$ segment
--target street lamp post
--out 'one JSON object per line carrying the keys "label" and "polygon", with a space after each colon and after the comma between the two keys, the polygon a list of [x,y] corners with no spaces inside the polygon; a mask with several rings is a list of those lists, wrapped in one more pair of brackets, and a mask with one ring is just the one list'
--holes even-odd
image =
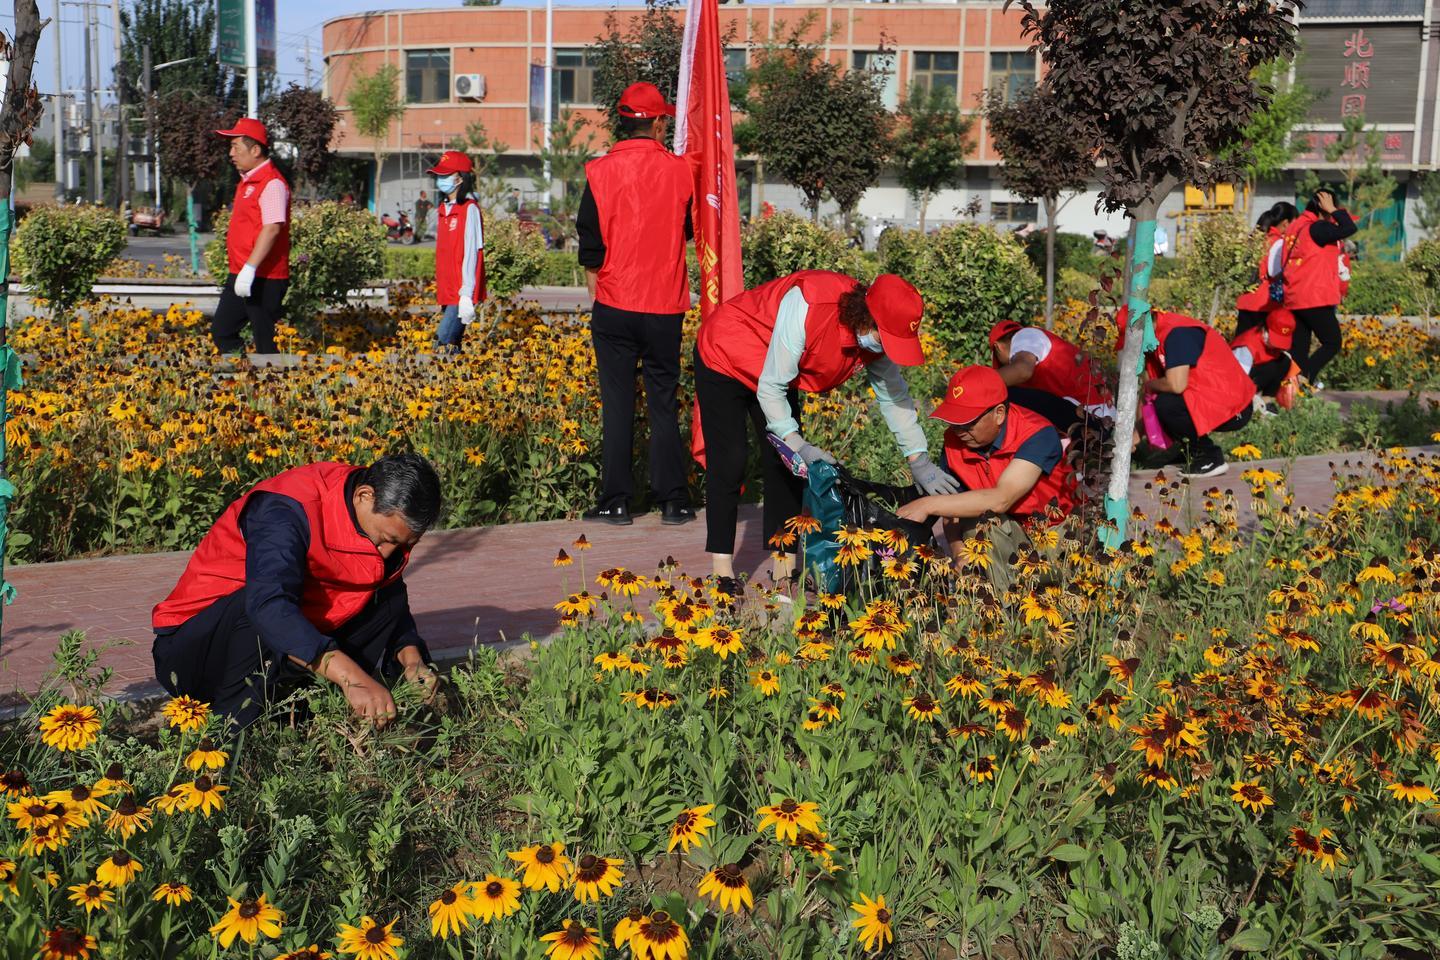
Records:
{"label": "street lamp post", "polygon": [[[160,163],[159,153],[153,131],[153,74],[162,70],[196,61],[199,57],[191,57],[174,60],[151,66],[151,50],[148,42],[143,49],[144,62],[143,83],[146,99],[146,113],[147,137],[152,154],[155,182],[154,194],[157,208],[161,208]],[[188,234],[192,271],[198,276],[200,269],[197,228],[194,211],[193,193],[187,189],[187,212]]]}

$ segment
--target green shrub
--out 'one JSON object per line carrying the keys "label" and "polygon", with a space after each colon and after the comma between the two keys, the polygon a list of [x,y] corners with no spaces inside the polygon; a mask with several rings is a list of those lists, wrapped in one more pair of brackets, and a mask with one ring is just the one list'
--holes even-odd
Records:
{"label": "green shrub", "polygon": [[213,282],[223,286],[228,276],[228,258],[226,240],[230,215],[229,208],[220,208],[213,212],[211,218],[213,238],[205,247],[203,253],[204,266]]}
{"label": "green shrub", "polygon": [[118,213],[102,207],[41,205],[34,208],[20,223],[15,235],[12,251],[15,270],[34,296],[49,301],[56,313],[65,314],[76,304],[90,296],[93,286],[104,270],[124,249],[126,242],[126,226]]}
{"label": "green shrub", "polygon": [[1406,254],[1403,264],[1408,271],[1415,276],[1423,313],[1427,316],[1433,315],[1435,303],[1440,299],[1440,238],[1427,238],[1419,243]]}
{"label": "green shrub", "polygon": [[[1061,273],[1066,270],[1072,270],[1095,276],[1103,258],[1095,253],[1093,237],[1087,235],[1057,232],[1055,239],[1055,254],[1057,283]],[[1046,230],[1040,229],[1032,232],[1023,239],[1026,255],[1043,277],[1046,255]]]}
{"label": "green shrub", "polygon": [[1198,317],[1208,320],[1220,312],[1233,309],[1235,299],[1242,293],[1255,287],[1258,282],[1257,265],[1266,248],[1266,237],[1235,214],[1201,218],[1189,232],[1187,250],[1174,274],[1183,288],[1183,295],[1192,305]]}
{"label": "green shrub", "polygon": [[579,266],[577,252],[570,250],[564,251],[545,251],[541,269],[533,283],[537,285],[552,286],[583,286],[585,282],[585,271]]}
{"label": "green shrub", "polygon": [[953,360],[983,362],[987,331],[997,320],[1011,318],[1024,322],[1034,319],[1043,297],[1043,282],[1017,239],[980,224],[960,223],[923,236],[914,231],[892,232],[881,238],[882,270],[901,275],[915,284],[924,297],[927,307],[926,329],[940,339]]}
{"label": "green shrub", "polygon": [[813,269],[832,270],[857,276],[862,276],[862,262],[858,251],[851,247],[847,238],[839,231],[819,225],[792,213],[785,212],[751,221],[742,232],[742,244],[745,285],[747,289],[800,270]]}
{"label": "green shrub", "polygon": [[546,264],[546,248],[543,236],[539,230],[526,228],[512,217],[491,222],[487,227],[485,242],[485,267],[488,292],[492,298],[505,299],[516,297],[522,287],[536,283]]}
{"label": "green shrub", "polygon": [[384,251],[384,278],[388,280],[414,280],[424,282],[433,280],[435,273],[435,250],[431,248],[399,247],[387,245]]}
{"label": "green shrub", "polygon": [[1380,315],[1391,314],[1412,315],[1422,312],[1425,295],[1422,281],[1419,276],[1399,263],[1371,260],[1353,262],[1351,268],[1351,284],[1345,300],[1340,309],[1341,313],[1364,315]]}
{"label": "green shrub", "polygon": [[1085,301],[1091,291],[1097,289],[1098,283],[1095,275],[1071,267],[1067,267],[1057,271],[1056,282],[1056,305],[1063,305],[1070,300]]}

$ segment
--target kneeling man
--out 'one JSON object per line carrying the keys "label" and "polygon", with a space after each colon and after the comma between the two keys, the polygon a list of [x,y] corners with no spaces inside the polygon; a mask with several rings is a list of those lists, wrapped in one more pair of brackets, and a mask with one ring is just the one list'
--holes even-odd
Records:
{"label": "kneeling man", "polygon": [[400,674],[433,694],[437,680],[412,616],[402,575],[411,549],[438,518],[441,501],[439,479],[430,463],[414,453],[384,456],[366,468],[326,462],[293,468],[257,485],[227,508],[195,550],[176,587],[153,610],[155,676],[170,693],[202,699],[243,728],[260,718],[266,703],[312,674],[340,686],[356,715],[383,725],[396,715],[395,703],[381,677]]}

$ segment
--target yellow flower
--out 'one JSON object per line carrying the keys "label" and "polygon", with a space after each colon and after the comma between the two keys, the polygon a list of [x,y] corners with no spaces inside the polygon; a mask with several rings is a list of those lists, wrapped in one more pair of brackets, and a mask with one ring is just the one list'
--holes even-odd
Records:
{"label": "yellow flower", "polygon": [[1258,780],[1237,781],[1232,784],[1232,800],[1257,815],[1262,814],[1267,806],[1273,805],[1274,801]]}
{"label": "yellow flower", "polygon": [[59,927],[43,931],[40,949],[40,960],[88,960],[91,951],[97,949],[97,942],[94,937],[77,928]]}
{"label": "yellow flower", "polygon": [[203,769],[217,770],[223,768],[229,757],[228,752],[218,749],[208,737],[202,739],[195,749],[188,754],[185,760],[185,766],[192,771],[199,771]]}
{"label": "yellow flower", "polygon": [[681,810],[670,829],[670,839],[666,852],[672,852],[677,844],[681,846],[683,852],[688,853],[692,845],[698,845],[705,839],[709,830],[716,822],[707,816],[715,808],[711,803]]}
{"label": "yellow flower", "polygon": [[1232,448],[1231,455],[1240,460],[1250,460],[1259,459],[1262,455],[1261,450],[1253,444],[1245,443]]}
{"label": "yellow flower", "polygon": [[114,901],[114,894],[102,884],[98,882],[76,884],[69,887],[70,895],[68,899],[77,905],[84,906],[87,916],[94,910],[106,911]]}
{"label": "yellow flower", "polygon": [[331,960],[331,953],[320,949],[317,944],[312,943],[310,946],[280,955],[276,960]]}
{"label": "yellow flower", "polygon": [[341,954],[351,954],[358,960],[397,960],[396,948],[404,943],[403,939],[391,932],[396,920],[382,926],[367,914],[357,927],[342,923],[336,937],[337,948]]}
{"label": "yellow flower", "polygon": [[58,751],[71,751],[83,749],[94,743],[101,728],[101,723],[95,708],[87,705],[76,705],[68,704],[55,707],[45,714],[39,721],[42,742]]}
{"label": "yellow flower", "polygon": [[536,844],[508,854],[509,859],[523,865],[522,882],[526,888],[536,890],[546,887],[552,894],[557,892],[569,883],[572,864],[564,852],[564,843]]}
{"label": "yellow flower", "polygon": [[887,943],[893,942],[892,915],[886,907],[883,893],[872,900],[862,892],[860,903],[852,903],[851,907],[858,915],[858,919],[852,922],[852,926],[858,929],[861,942],[866,952],[877,952],[885,947]]}
{"label": "yellow flower", "polygon": [[983,782],[994,779],[996,755],[986,755],[968,763],[967,768],[968,775],[977,782]]}
{"label": "yellow flower", "polygon": [[742,908],[753,909],[753,895],[747,880],[738,864],[733,863],[717,867],[709,871],[702,879],[698,887],[699,896],[711,898],[724,912],[739,912]]}
{"label": "yellow flower", "polygon": [[663,911],[655,911],[637,922],[628,940],[628,944],[634,957],[638,960],[685,960],[688,952],[689,942],[687,934],[669,914]]}
{"label": "yellow flower", "polygon": [[429,905],[428,912],[431,919],[432,936],[447,939],[452,935],[458,936],[462,931],[470,928],[470,915],[477,912],[477,905],[471,898],[469,890],[472,885],[461,882],[443,891],[440,896]]}
{"label": "yellow flower", "polygon": [[193,782],[179,785],[185,797],[182,802],[183,810],[200,810],[207,819],[212,811],[219,811],[223,806],[222,792],[228,791],[229,787],[215,783],[208,775],[200,775]]}
{"label": "yellow flower", "polygon": [[473,884],[471,893],[474,915],[479,917],[483,923],[488,924],[495,919],[502,919],[509,916],[518,910],[520,905],[520,884],[511,878],[488,874],[483,881]]}
{"label": "yellow flower", "polygon": [[193,899],[193,891],[184,883],[166,882],[158,885],[152,895],[152,899],[156,902],[165,902],[168,906],[176,907],[189,902]]}
{"label": "yellow flower", "polygon": [[601,899],[610,897],[621,882],[623,874],[619,867],[624,863],[621,859],[598,857],[586,853],[576,863],[572,876],[575,898],[582,903],[592,900],[597,902]]}
{"label": "yellow flower", "polygon": [[1386,789],[1390,791],[1396,800],[1411,803],[1434,802],[1437,798],[1432,788],[1427,785],[1414,780],[1403,780],[1386,785]]}
{"label": "yellow flower", "polygon": [[143,865],[126,851],[121,850],[114,853],[97,867],[96,878],[99,882],[108,886],[118,888],[132,881],[143,869]]}
{"label": "yellow flower", "polygon": [[778,676],[772,670],[764,669],[751,672],[751,686],[759,691],[762,696],[768,697],[777,693],[780,685]]}
{"label": "yellow flower", "polygon": [[771,824],[775,827],[777,840],[794,842],[800,830],[820,832],[820,820],[817,803],[797,801],[793,798],[785,798],[781,803],[759,808],[757,812],[762,818],[757,828],[762,834]]}
{"label": "yellow flower", "polygon": [[162,710],[163,715],[171,727],[186,732],[192,732],[200,729],[207,722],[210,712],[209,705],[188,696],[183,695],[169,700]]}
{"label": "yellow flower", "polygon": [[590,928],[579,922],[566,918],[560,930],[540,936],[540,940],[551,944],[546,950],[546,955],[554,960],[594,960],[602,955],[603,945],[595,928]]}
{"label": "yellow flower", "polygon": [[260,935],[272,939],[280,936],[284,914],[267,901],[266,895],[262,894],[257,898],[248,898],[238,901],[233,898],[228,898],[229,909],[209,928],[209,932],[217,939],[221,948],[228,949],[238,936],[248,944],[254,944]]}

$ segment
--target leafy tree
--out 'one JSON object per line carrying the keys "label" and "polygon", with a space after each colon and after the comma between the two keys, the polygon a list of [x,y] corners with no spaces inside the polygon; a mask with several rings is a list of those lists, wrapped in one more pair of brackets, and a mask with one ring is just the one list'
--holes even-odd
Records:
{"label": "leafy tree", "polygon": [[773,41],[757,52],[757,65],[750,75],[746,104],[750,119],[746,139],[768,167],[802,191],[813,219],[818,220],[819,205],[827,194],[846,212],[853,208],[865,190],[877,180],[887,156],[892,118],[882,103],[878,84],[868,71],[848,71],[825,58],[820,47],[803,39],[798,29],[781,42]]}
{"label": "leafy tree", "polygon": [[377,216],[379,213],[379,197],[382,165],[386,152],[386,143],[391,125],[403,115],[405,108],[399,89],[399,68],[387,62],[370,73],[357,74],[350,83],[349,104],[358,134],[371,140],[375,167],[373,185]]}
{"label": "leafy tree", "polygon": [[153,74],[153,91],[158,97],[180,90],[212,96],[227,104],[244,104],[244,79],[240,72],[222,66],[215,55],[216,7],[214,0],[132,0],[121,8],[121,64],[118,74],[126,103],[143,104],[143,53],[146,43],[150,46],[152,65],[190,58],[190,61]]}
{"label": "leafy tree", "polygon": [[987,92],[982,103],[992,141],[1003,160],[999,170],[1001,180],[1010,191],[1029,201],[1039,200],[1044,206],[1046,225],[1045,248],[1046,327],[1053,326],[1056,259],[1055,253],[1056,221],[1062,195],[1084,190],[1094,170],[1094,161],[1089,151],[1075,138],[1056,98],[1051,92],[1039,87],[1006,98],[993,91]]}
{"label": "leafy tree", "polygon": [[313,190],[324,180],[334,154],[329,147],[339,115],[333,103],[320,92],[292,82],[285,90],[260,105],[260,118],[265,124],[273,144],[286,146],[294,153],[290,163],[299,183]]}
{"label": "leafy tree", "polygon": [[1219,150],[1238,141],[1244,127],[1273,94],[1254,77],[1257,66],[1295,54],[1296,41],[1293,0],[1188,0],[1184,3],[1125,3],[1107,0],[1016,0],[1024,10],[1024,29],[1049,69],[1040,86],[1053,95],[1078,144],[1095,153],[1101,185],[1100,204],[1108,211],[1124,210],[1131,218],[1130,329],[1119,362],[1121,374],[1118,401],[1121,440],[1115,446],[1105,507],[1110,526],[1101,534],[1108,547],[1119,547],[1129,515],[1130,443],[1123,442],[1138,410],[1139,384],[1135,372],[1153,329],[1148,296],[1156,216],[1161,201],[1183,182],[1205,186],[1237,177],[1243,156],[1220,161]]}
{"label": "leafy tree", "polygon": [[[583,118],[564,109],[551,126],[551,142],[549,147],[540,147],[537,152],[543,166],[533,177],[535,189],[549,197],[549,210],[546,215],[547,226],[560,245],[576,236],[575,222],[585,183],[584,165],[595,156],[593,132],[589,131]],[[557,186],[561,189],[558,195],[554,192]]]}
{"label": "leafy tree", "polygon": [[1288,59],[1277,59],[1261,65],[1255,71],[1255,79],[1262,88],[1270,87],[1274,91],[1268,104],[1254,113],[1251,119],[1242,129],[1237,140],[1220,151],[1219,157],[1226,162],[1237,162],[1244,175],[1248,195],[1253,197],[1255,185],[1258,181],[1278,178],[1287,168],[1300,147],[1292,135],[1296,126],[1304,122],[1315,97],[1312,91],[1297,79],[1292,82],[1290,77],[1294,63]]}
{"label": "leafy tree", "polygon": [[964,177],[964,158],[973,145],[969,137],[974,121],[961,114],[955,94],[939,86],[927,91],[917,84],[912,86],[898,110],[898,125],[891,142],[891,162],[896,168],[899,181],[919,206],[919,229],[924,232],[928,205],[935,192],[945,188],[962,185]]}
{"label": "leafy tree", "polygon": [[[1394,258],[1399,237],[1395,228],[1379,220],[1380,212],[1392,207],[1398,181],[1381,166],[1384,133],[1377,128],[1367,128],[1363,116],[1355,115],[1342,119],[1343,128],[1336,141],[1326,146],[1324,152],[1327,163],[1341,172],[1341,182],[1334,186],[1337,202],[1343,203],[1354,217],[1358,229],[1354,239],[1360,255],[1388,259]],[[1302,194],[1311,194],[1324,185],[1313,170],[1307,170],[1297,183]]]}
{"label": "leafy tree", "polygon": [[1440,172],[1428,171],[1418,175],[1416,182],[1418,194],[1415,205],[1415,217],[1418,227],[1433,237],[1440,227]]}
{"label": "leafy tree", "polygon": [[201,182],[216,179],[225,171],[228,163],[225,149],[213,132],[224,127],[229,119],[216,98],[210,95],[183,90],[175,90],[158,99],[158,109],[165,122],[157,127],[157,147],[164,170],[186,185],[188,195],[193,197],[195,189]]}
{"label": "leafy tree", "polygon": [[500,159],[509,149],[508,145],[491,137],[482,122],[477,120],[468,125],[463,135],[453,138],[448,145],[448,149],[464,151],[472,158],[476,180],[476,199],[487,212],[497,214],[503,212],[511,195],[511,188],[500,172]]}
{"label": "leafy tree", "polygon": [[1186,255],[1180,259],[1180,279],[1196,304],[1208,304],[1208,322],[1213,325],[1222,302],[1231,303],[1241,293],[1254,287],[1256,282],[1256,265],[1268,246],[1268,238],[1236,214],[1223,214],[1202,218],[1192,230]]}

